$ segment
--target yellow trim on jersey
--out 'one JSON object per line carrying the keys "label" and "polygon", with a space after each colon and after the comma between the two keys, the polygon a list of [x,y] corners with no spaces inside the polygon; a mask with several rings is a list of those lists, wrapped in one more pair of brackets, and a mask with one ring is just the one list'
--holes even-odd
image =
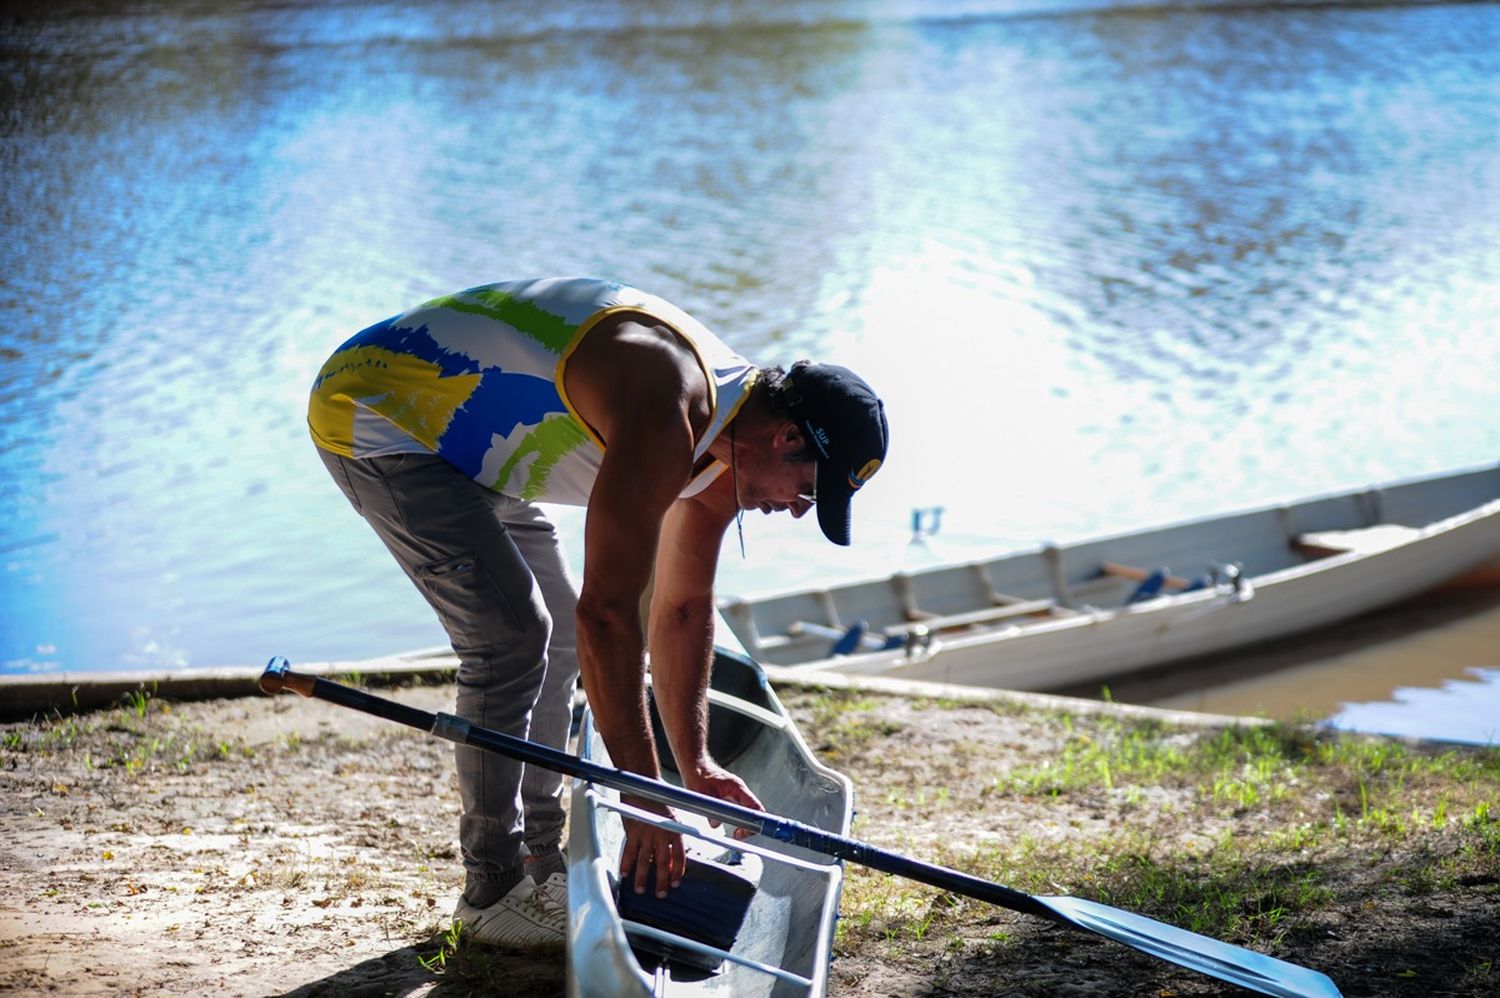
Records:
{"label": "yellow trim on jersey", "polygon": [[708,386],[710,409],[710,427],[717,411],[717,383],[711,367],[698,344],[674,324],[639,305],[623,304],[608,307],[592,314],[581,322],[555,366],[554,383],[559,397],[569,413],[601,450],[606,449],[606,445],[595,429],[581,416],[569,396],[565,386],[565,366],[585,336],[607,318],[620,313],[637,313],[663,325],[692,350]]}

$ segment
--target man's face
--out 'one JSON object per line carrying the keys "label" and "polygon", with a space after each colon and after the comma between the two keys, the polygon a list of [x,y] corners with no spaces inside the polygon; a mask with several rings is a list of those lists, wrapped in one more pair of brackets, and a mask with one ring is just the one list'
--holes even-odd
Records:
{"label": "man's face", "polygon": [[804,438],[794,423],[786,422],[768,442],[752,446],[742,444],[737,453],[738,492],[741,509],[758,509],[767,514],[784,510],[799,518],[812,509],[817,463],[809,460],[795,461],[788,459],[804,450]]}

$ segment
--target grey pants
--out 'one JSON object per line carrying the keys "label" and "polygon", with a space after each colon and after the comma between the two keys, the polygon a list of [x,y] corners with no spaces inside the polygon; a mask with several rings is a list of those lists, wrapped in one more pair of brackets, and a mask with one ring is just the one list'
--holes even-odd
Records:
{"label": "grey pants", "polygon": [[[553,526],[536,505],[488,491],[441,458],[420,453],[351,460],[319,450],[326,467],[353,506],[369,523],[436,612],[459,659],[456,714],[477,724],[565,750],[578,671],[575,632],[576,590]],[[459,836],[469,889],[479,885],[506,890],[521,878],[526,857],[558,849],[564,824],[562,775],[465,746],[456,746],[456,762],[462,807]]]}

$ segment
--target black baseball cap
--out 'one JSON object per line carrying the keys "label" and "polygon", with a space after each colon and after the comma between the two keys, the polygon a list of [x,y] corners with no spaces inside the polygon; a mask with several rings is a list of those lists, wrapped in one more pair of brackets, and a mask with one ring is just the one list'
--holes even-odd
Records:
{"label": "black baseball cap", "polygon": [[801,427],[817,460],[815,507],[821,529],[831,542],[846,546],[850,544],[850,508],[853,495],[880,467],[887,453],[888,429],[882,402],[867,383],[845,367],[800,361],[785,376],[781,388],[792,418]]}

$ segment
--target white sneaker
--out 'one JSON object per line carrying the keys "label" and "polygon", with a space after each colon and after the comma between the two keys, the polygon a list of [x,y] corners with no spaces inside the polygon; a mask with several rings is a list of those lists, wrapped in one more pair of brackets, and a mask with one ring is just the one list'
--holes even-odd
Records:
{"label": "white sneaker", "polygon": [[549,896],[541,891],[530,876],[525,876],[510,892],[492,905],[482,909],[476,908],[460,897],[454,917],[462,920],[465,932],[477,943],[532,949],[561,948],[565,946],[566,906],[558,907]]}
{"label": "white sneaker", "polygon": [[565,921],[568,908],[568,887],[567,874],[563,872],[555,872],[548,877],[546,881],[536,887],[537,896],[563,911]]}

